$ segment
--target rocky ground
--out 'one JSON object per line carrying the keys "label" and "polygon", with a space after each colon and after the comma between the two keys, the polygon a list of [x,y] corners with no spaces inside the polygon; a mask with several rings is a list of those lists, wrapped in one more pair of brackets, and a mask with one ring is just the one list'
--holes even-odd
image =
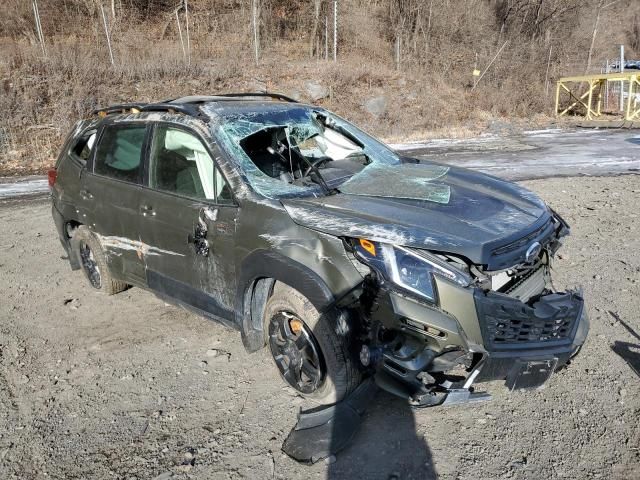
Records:
{"label": "rocky ground", "polygon": [[634,479],[640,475],[640,379],[631,366],[640,372],[640,279],[639,176],[549,179],[523,183],[542,195],[574,228],[555,266],[556,287],[583,285],[593,327],[583,351],[569,369],[553,377],[542,391],[509,394],[499,382],[483,385],[495,398],[486,404],[413,411],[386,394],[379,394],[352,446],[331,461],[309,466],[297,464],[279,451],[303,401],[284,386],[266,353],[246,354],[237,333],[162,302],[139,288],[108,298],[93,291],[80,272],[71,272],[57,239],[45,200],[3,201],[0,205],[0,442],[0,478],[5,479],[67,479],[350,478],[408,479],[577,478]]}

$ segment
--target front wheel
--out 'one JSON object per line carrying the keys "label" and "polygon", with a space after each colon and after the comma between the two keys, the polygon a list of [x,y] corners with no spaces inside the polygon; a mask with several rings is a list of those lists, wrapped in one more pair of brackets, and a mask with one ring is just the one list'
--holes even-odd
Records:
{"label": "front wheel", "polygon": [[339,320],[336,313],[328,313],[321,316],[311,303],[300,293],[294,289],[281,283],[277,283],[265,309],[265,326],[266,340],[277,368],[286,383],[302,395],[320,404],[332,404],[341,400],[358,386],[362,377],[353,360],[349,347],[349,335],[345,328],[338,328]]}

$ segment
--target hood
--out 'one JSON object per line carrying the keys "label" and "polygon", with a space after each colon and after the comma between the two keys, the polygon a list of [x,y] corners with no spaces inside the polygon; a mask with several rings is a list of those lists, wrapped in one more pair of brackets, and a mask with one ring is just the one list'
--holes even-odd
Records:
{"label": "hood", "polygon": [[[407,164],[385,167],[377,167],[368,173],[369,167],[359,174],[357,181],[345,183],[341,193],[326,197],[282,200],[283,205],[295,223],[330,235],[363,238],[375,241],[460,255],[476,264],[485,265],[491,270],[507,268],[523,261],[527,249],[533,241],[546,242],[555,229],[549,210],[538,196],[515,184],[469,170],[429,163],[424,165]],[[379,174],[389,167],[387,176]]]}

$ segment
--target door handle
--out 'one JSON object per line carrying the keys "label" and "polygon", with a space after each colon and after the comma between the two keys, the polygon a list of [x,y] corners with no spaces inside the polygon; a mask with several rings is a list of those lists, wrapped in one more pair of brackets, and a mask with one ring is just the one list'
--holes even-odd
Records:
{"label": "door handle", "polygon": [[93,199],[93,194],[91,194],[91,192],[85,189],[83,189],[79,191],[81,198],[87,200]]}
{"label": "door handle", "polygon": [[140,209],[142,213],[143,216],[155,216],[155,214],[156,214],[151,205],[142,205]]}

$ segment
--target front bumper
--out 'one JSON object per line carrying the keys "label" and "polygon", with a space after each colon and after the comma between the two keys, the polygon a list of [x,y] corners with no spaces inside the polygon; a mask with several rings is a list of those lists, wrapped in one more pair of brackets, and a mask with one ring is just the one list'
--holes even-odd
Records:
{"label": "front bumper", "polygon": [[[486,293],[478,290],[472,297],[473,313],[469,307],[465,311],[470,318],[460,319],[442,310],[404,297],[394,292],[386,292],[387,301],[380,301],[377,315],[386,325],[402,332],[407,340],[401,348],[382,348],[376,366],[376,381],[380,387],[398,395],[414,399],[423,397],[426,390],[445,392],[463,388],[471,389],[471,384],[493,380],[504,380],[508,389],[535,388],[545,383],[552,374],[570,361],[579,351],[587,336],[589,324],[582,296],[576,292],[554,293],[543,296],[529,305],[502,294]],[[440,383],[435,386],[425,384],[423,371]],[[453,376],[449,376],[448,367],[466,365],[466,371],[459,367]],[[434,337],[428,333],[434,329],[442,334]],[[461,369],[466,377],[460,378]],[[426,326],[421,332],[420,324]],[[466,303],[462,299],[457,305]],[[427,402],[434,402],[429,396]]]}
{"label": "front bumper", "polygon": [[586,339],[589,328],[589,321],[581,294],[575,292],[553,293],[542,297],[530,306],[502,295],[475,294],[478,316],[487,353],[485,361],[475,382],[505,379],[507,388],[513,389],[539,387],[556,371],[568,363],[579,351]]}
{"label": "front bumper", "polygon": [[535,388],[544,384],[554,372],[569,364],[570,360],[578,354],[586,338],[589,328],[589,321],[584,307],[578,320],[577,331],[570,344],[555,348],[522,350],[515,352],[488,352],[487,357],[475,381],[477,383],[495,380],[505,380],[505,385],[511,390],[523,388]]}

